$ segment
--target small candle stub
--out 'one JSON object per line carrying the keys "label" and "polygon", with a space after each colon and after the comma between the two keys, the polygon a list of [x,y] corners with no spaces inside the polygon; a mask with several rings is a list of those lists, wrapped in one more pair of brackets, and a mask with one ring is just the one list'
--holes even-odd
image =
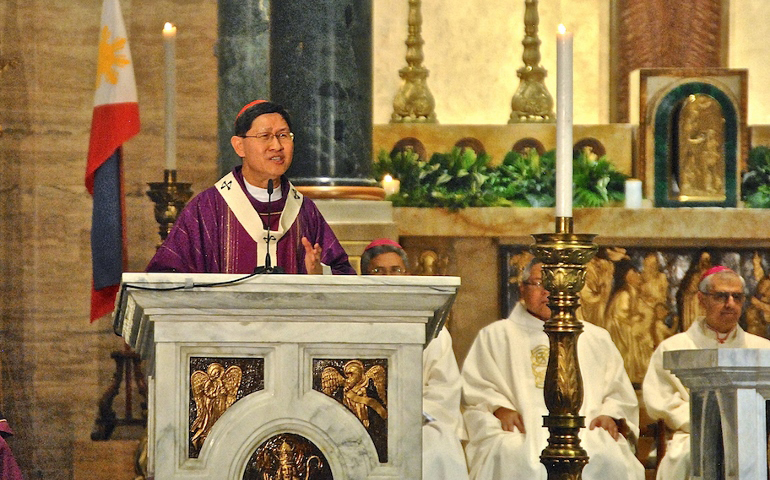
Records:
{"label": "small candle stub", "polygon": [[400,189],[400,182],[398,179],[394,179],[390,174],[383,176],[382,183],[382,187],[385,191],[387,197],[388,196],[398,193]]}
{"label": "small candle stub", "polygon": [[637,209],[642,207],[642,184],[641,180],[632,178],[625,181],[625,208]]}

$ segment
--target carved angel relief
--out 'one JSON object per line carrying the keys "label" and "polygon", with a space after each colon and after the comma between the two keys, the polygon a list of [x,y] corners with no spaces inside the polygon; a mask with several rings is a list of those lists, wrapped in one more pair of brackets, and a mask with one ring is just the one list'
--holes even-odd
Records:
{"label": "carved angel relief", "polygon": [[206,371],[197,370],[191,374],[191,389],[197,412],[197,416],[189,429],[193,434],[191,441],[196,448],[200,448],[213,425],[221,416],[235,401],[242,377],[242,371],[240,367],[234,365],[225,369],[220,363],[210,363]]}
{"label": "carved angel relief", "polygon": [[[343,404],[352,411],[367,429],[370,423],[368,407],[372,408],[381,418],[387,419],[387,388],[387,373],[384,367],[375,365],[366,370],[362,362],[358,360],[351,360],[343,366],[344,376],[335,368],[330,366],[323,369],[321,377],[322,390],[326,395],[333,396],[343,386]],[[381,401],[368,396],[367,388],[371,380]]]}

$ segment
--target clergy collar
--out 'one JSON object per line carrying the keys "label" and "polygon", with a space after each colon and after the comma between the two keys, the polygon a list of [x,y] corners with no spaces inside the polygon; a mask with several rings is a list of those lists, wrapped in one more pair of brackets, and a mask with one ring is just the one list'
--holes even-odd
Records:
{"label": "clergy collar", "polygon": [[715,340],[718,344],[722,344],[726,343],[735,339],[737,334],[738,329],[738,325],[737,325],[727,333],[722,333],[717,331],[707,324],[705,317],[700,320],[701,331],[707,338]]}

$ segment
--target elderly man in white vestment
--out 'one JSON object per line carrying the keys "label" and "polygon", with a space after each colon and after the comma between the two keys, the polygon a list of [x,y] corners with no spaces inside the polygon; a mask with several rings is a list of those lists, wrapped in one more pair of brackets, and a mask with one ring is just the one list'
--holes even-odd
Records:
{"label": "elderly man in white vestment", "polygon": [[[423,480],[468,480],[467,468],[461,442],[466,437],[462,416],[460,412],[460,401],[462,381],[453,350],[451,337],[446,328],[442,328],[437,337],[431,341],[423,353]],[[389,239],[376,239],[368,245],[361,257],[361,272],[366,275],[406,275],[408,256],[398,243]]]}
{"label": "elderly man in white vestment", "polygon": [[657,475],[657,480],[687,480],[690,476],[690,399],[689,392],[675,375],[663,367],[663,353],[668,351],[696,349],[735,348],[770,348],[770,341],[746,332],[738,325],[745,297],[745,283],[743,278],[733,270],[723,266],[717,266],[708,270],[702,275],[698,288],[698,299],[706,314],[696,319],[686,331],[675,335],[661,342],[651,357],[642,388],[643,399],[649,416],[655,420],[663,419],[667,427],[674,431],[672,439],[668,441],[666,452],[659,465]]}
{"label": "elderly man in white vestment", "polygon": [[[541,452],[547,445],[548,431],[543,425],[543,418],[548,412],[544,399],[544,382],[549,353],[549,339],[544,330],[544,321],[549,318],[548,293],[542,286],[541,264],[532,262],[525,270],[520,288],[522,302],[518,303],[508,318],[492,323],[479,332],[465,360],[462,372],[464,381],[462,401],[469,438],[466,453],[471,478],[481,480],[520,478],[530,480],[545,480],[548,472],[539,460]],[[644,468],[633,455],[629,442],[638,435],[638,403],[633,388],[625,371],[622,358],[606,330],[585,322],[583,331],[578,340],[578,354],[584,385],[584,398],[580,413],[587,419],[588,427],[580,430],[581,444],[590,457],[581,477],[588,480],[644,480]]]}

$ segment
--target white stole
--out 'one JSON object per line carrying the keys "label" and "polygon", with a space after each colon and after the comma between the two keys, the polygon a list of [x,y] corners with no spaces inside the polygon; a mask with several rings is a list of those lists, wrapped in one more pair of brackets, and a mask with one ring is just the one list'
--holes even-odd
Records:
{"label": "white stole", "polygon": [[273,259],[273,266],[277,266],[277,243],[289,229],[294,222],[300,210],[303,200],[303,195],[289,182],[289,194],[286,199],[285,206],[280,216],[278,231],[272,231],[265,228],[259,214],[254,208],[246,194],[238,183],[233,173],[230,172],[216,183],[217,190],[226,202],[238,221],[257,244],[257,266],[264,266],[268,235],[270,235],[269,251],[271,259]]}

